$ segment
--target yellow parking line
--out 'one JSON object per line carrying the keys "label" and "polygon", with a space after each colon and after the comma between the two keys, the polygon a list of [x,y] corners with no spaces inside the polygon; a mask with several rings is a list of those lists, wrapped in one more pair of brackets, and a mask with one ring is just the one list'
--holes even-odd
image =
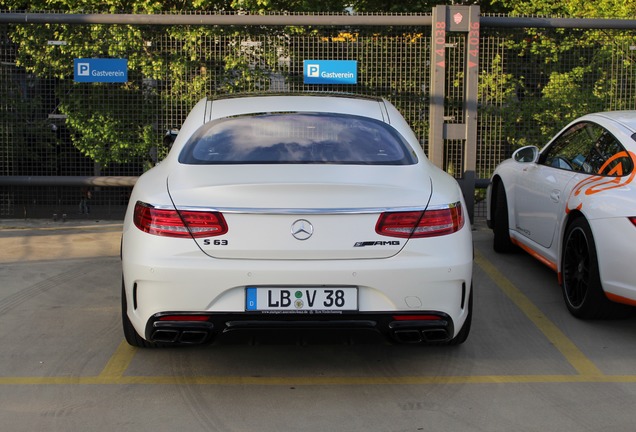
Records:
{"label": "yellow parking line", "polygon": [[392,377],[260,377],[238,376],[132,376],[110,377],[95,376],[77,377],[0,377],[0,385],[215,385],[238,386],[318,386],[413,385],[458,385],[481,384],[531,384],[554,383],[636,383],[636,375],[591,375],[576,374],[572,375],[512,375],[456,376],[414,376]]}
{"label": "yellow parking line", "polygon": [[124,340],[120,344],[115,353],[111,357],[106,365],[100,374],[98,378],[103,379],[116,379],[122,377],[133,358],[136,350]]}
{"label": "yellow parking line", "polygon": [[579,374],[587,376],[599,376],[603,374],[592,361],[589,360],[567,336],[553,323],[513,284],[501,273],[497,270],[495,266],[484,257],[477,249],[475,252],[475,261],[496,284],[513,302],[534,324],[544,335],[562,354],[575,369]]}
{"label": "yellow parking line", "polygon": [[252,385],[275,386],[362,385],[416,385],[457,384],[461,385],[472,384],[512,384],[535,383],[577,383],[581,382],[606,383],[619,383],[636,382],[636,376],[578,375],[521,375],[499,376],[487,375],[489,376],[413,376],[391,377],[262,377],[236,376],[202,376],[178,377],[172,376],[124,377],[118,381],[123,384],[176,384],[199,385]]}
{"label": "yellow parking line", "polygon": [[636,383],[636,375],[605,375],[544,314],[490,262],[479,252],[475,250],[475,262],[530,320],[561,353],[578,373],[571,375],[502,375],[466,376],[414,376],[392,377],[261,377],[239,376],[124,376],[137,350],[123,340],[98,376],[70,377],[0,377],[0,385],[97,385],[101,384],[118,385],[134,384],[149,385],[163,384],[172,385],[225,385],[300,386],[327,385],[419,385],[442,384],[512,384],[537,383]]}

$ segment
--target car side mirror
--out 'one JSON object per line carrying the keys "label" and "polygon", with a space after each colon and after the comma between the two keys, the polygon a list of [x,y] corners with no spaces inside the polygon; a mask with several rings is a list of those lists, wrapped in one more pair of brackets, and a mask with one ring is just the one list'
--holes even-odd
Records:
{"label": "car side mirror", "polygon": [[522,163],[534,162],[538,161],[539,151],[538,147],[534,146],[526,146],[521,148],[520,148],[513,152],[512,157],[515,161]]}
{"label": "car side mirror", "polygon": [[171,130],[167,130],[163,138],[163,144],[169,148],[167,149],[170,149],[175,141],[179,131],[178,129],[169,129]]}

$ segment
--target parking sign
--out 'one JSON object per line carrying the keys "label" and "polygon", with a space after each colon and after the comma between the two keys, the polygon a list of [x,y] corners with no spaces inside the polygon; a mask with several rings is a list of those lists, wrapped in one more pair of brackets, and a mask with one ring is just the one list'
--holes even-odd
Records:
{"label": "parking sign", "polygon": [[304,84],[357,84],[357,61],[345,60],[304,60]]}
{"label": "parking sign", "polygon": [[90,58],[82,58],[80,59],[74,59],[74,80],[77,82],[110,82],[119,83],[128,81],[128,59]]}

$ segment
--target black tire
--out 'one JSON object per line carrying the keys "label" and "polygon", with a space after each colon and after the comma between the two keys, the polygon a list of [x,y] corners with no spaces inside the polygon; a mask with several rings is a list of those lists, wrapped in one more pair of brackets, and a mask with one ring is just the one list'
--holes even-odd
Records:
{"label": "black tire", "polygon": [[126,340],[128,344],[135,347],[144,348],[153,348],[159,346],[156,344],[148,341],[142,338],[137,332],[133,326],[127,314],[127,302],[125,289],[123,279],[122,281],[121,303],[122,309],[122,322],[124,335]]}
{"label": "black tire", "polygon": [[573,316],[581,319],[618,318],[626,316],[630,310],[628,306],[611,302],[605,295],[601,281],[594,238],[589,225],[585,218],[579,217],[568,226],[564,239],[562,262],[562,287],[564,299],[568,309]]}
{"label": "black tire", "polygon": [[497,253],[509,253],[515,251],[516,247],[512,242],[510,238],[509,228],[508,205],[504,184],[500,183],[496,186],[495,195],[496,193],[493,211],[494,215],[493,235],[494,233],[493,248]]}
{"label": "black tire", "polygon": [[463,344],[467,339],[469,335],[471,328],[472,323],[473,307],[473,290],[471,285],[471,289],[468,302],[468,315],[461,329],[457,335],[446,344],[452,346]]}

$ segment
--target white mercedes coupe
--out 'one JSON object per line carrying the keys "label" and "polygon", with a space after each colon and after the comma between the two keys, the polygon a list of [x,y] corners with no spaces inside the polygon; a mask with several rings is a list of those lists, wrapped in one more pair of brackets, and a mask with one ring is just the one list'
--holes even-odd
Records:
{"label": "white mercedes coupe", "polygon": [[301,329],[371,330],[399,343],[463,344],[471,327],[473,250],[471,228],[462,194],[456,180],[429,162],[411,128],[393,105],[379,98],[325,94],[288,94],[202,99],[193,109],[182,126],[166,159],[140,177],[132,192],[122,231],[122,319],[127,343],[139,347],[211,343],[223,334],[237,331]]}
{"label": "white mercedes coupe", "polygon": [[487,192],[488,226],[494,230],[494,250],[500,252],[509,252],[519,247],[532,255],[557,273],[567,308],[576,317],[585,319],[618,317],[626,315],[636,303],[636,189],[634,181],[636,174],[636,111],[616,111],[585,115],[570,123],[540,150],[532,145],[518,149],[495,169]]}

